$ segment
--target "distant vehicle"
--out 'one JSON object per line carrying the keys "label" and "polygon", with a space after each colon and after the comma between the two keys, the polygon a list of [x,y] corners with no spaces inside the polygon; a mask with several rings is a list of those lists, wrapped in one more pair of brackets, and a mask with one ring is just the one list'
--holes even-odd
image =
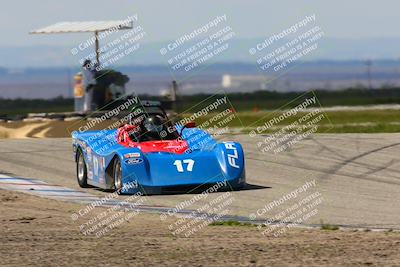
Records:
{"label": "distant vehicle", "polygon": [[184,126],[173,123],[169,120],[165,111],[158,102],[154,101],[138,106],[134,106],[130,111],[130,122],[116,129],[99,131],[89,131],[81,133],[74,132],[72,136],[74,155],[76,163],[76,173],[78,184],[82,187],[88,187],[93,186],[129,194],[139,192],[150,194],[158,194],[172,192],[186,192],[200,186],[206,186],[224,183],[225,189],[239,189],[245,185],[245,164],[242,146],[236,142],[227,142],[217,143],[207,132],[195,127],[195,122],[188,122]]}

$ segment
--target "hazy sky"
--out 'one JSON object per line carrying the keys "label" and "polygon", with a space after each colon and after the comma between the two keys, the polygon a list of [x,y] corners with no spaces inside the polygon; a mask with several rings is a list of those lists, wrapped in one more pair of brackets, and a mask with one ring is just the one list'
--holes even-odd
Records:
{"label": "hazy sky", "polygon": [[68,34],[47,36],[27,35],[30,30],[40,28],[61,21],[82,21],[123,19],[129,15],[138,14],[140,22],[148,34],[146,41],[164,41],[174,39],[184,33],[192,30],[218,15],[227,14],[228,22],[240,38],[266,37],[300,20],[306,15],[316,14],[316,23],[322,27],[327,37],[350,38],[375,37],[400,37],[400,32],[398,27],[400,2],[393,0],[346,0],[325,1],[297,0],[264,1],[254,0],[203,0],[193,1],[175,0],[143,1],[109,0],[42,0],[38,1],[26,0],[2,0],[2,6],[0,10],[0,31],[3,35],[0,39],[0,45],[26,46],[39,44],[58,45],[70,45],[87,38],[90,34]]}

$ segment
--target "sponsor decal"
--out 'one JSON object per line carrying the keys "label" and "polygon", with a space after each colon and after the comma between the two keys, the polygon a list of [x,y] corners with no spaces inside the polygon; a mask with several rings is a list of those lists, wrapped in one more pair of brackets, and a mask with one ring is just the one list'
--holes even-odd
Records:
{"label": "sponsor decal", "polygon": [[95,155],[93,155],[92,158],[94,174],[96,176],[98,176],[100,172],[101,173],[103,169],[102,164],[102,157],[99,157]]}
{"label": "sponsor decal", "polygon": [[130,159],[127,159],[126,158],[125,163],[130,165],[133,164],[138,164],[144,161],[142,160],[144,159],[138,158],[128,158]]}
{"label": "sponsor decal", "polygon": [[227,153],[228,161],[228,162],[230,166],[235,168],[239,168],[238,163],[237,165],[238,155],[237,149],[234,144],[235,143],[225,143],[225,147],[227,150],[227,152],[233,152],[231,153],[233,154]]}
{"label": "sponsor decal", "polygon": [[93,173],[90,169],[88,172],[88,178],[89,180],[93,180]]}
{"label": "sponsor decal", "polygon": [[100,162],[100,166],[102,171],[105,167],[105,157],[101,157]]}
{"label": "sponsor decal", "polygon": [[92,152],[91,148],[87,147],[86,151],[87,153],[86,154],[88,162],[92,162]]}
{"label": "sponsor decal", "polygon": [[105,181],[105,177],[104,172],[101,172],[99,175],[99,181],[100,183],[104,183]]}
{"label": "sponsor decal", "polygon": [[138,158],[140,157],[140,153],[138,152],[132,152],[134,153],[130,153],[124,154],[124,158]]}

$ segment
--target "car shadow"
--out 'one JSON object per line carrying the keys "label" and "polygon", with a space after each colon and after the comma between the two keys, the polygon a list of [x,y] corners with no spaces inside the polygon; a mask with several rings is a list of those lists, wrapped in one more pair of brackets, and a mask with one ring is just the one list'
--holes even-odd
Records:
{"label": "car shadow", "polygon": [[[194,187],[187,187],[183,188],[179,187],[172,187],[161,189],[161,193],[150,193],[146,195],[179,195],[196,194],[200,194],[213,187],[213,185],[211,184],[207,184],[203,185]],[[216,191],[211,191],[210,189],[210,193],[227,192],[233,192],[251,190],[255,190],[270,189],[271,187],[252,184],[250,184],[246,183],[242,188],[233,188],[229,185],[225,187],[217,189]]]}
{"label": "car shadow", "polygon": [[272,188],[273,187],[265,186],[258,185],[252,184],[246,184],[244,187],[237,191],[252,190],[268,189]]}
{"label": "car shadow", "polygon": [[[196,194],[200,194],[208,190],[214,186],[213,184],[206,184],[199,186],[181,186],[169,187],[159,188],[155,191],[144,189],[142,190],[143,194],[147,196],[156,195],[179,195]],[[271,187],[252,184],[247,183],[241,188],[233,188],[229,185],[225,187],[217,189],[216,191],[210,189],[210,193],[225,192],[233,192],[240,191],[253,190],[270,189]],[[93,187],[94,190],[101,192],[112,193],[116,191],[112,189],[105,189]],[[127,194],[124,193],[123,195],[130,195],[129,193]]]}

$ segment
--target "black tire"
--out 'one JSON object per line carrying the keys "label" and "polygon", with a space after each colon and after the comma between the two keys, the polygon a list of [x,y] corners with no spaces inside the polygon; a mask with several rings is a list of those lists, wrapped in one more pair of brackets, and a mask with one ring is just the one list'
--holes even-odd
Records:
{"label": "black tire", "polygon": [[78,149],[77,153],[76,168],[76,174],[78,183],[80,187],[84,188],[88,188],[90,187],[87,183],[87,169],[85,160],[81,149]]}
{"label": "black tire", "polygon": [[115,158],[113,164],[113,170],[112,175],[113,179],[114,189],[115,191],[119,191],[121,190],[123,185],[122,182],[122,169],[121,164],[119,158]]}

